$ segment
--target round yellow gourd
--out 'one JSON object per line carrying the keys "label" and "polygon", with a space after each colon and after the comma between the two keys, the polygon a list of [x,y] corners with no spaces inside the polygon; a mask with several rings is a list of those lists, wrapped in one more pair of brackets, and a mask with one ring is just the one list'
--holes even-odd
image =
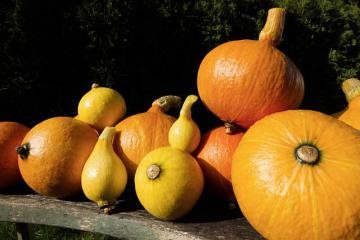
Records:
{"label": "round yellow gourd", "polygon": [[84,95],[81,99],[78,105],[78,114],[75,118],[87,123],[98,130],[103,130],[107,126],[112,126],[116,124],[119,120],[125,116],[126,110],[126,104],[124,98],[116,90],[109,88],[105,87],[101,87],[97,84],[93,84],[91,90]]}
{"label": "round yellow gourd", "polygon": [[175,220],[181,218],[191,210],[198,200],[202,192],[204,182],[201,170],[195,159],[188,153],[172,147],[163,147],[155,150],[146,155],[142,160],[137,169],[135,177],[135,188],[137,196],[141,203],[147,211],[156,217],[165,220]]}

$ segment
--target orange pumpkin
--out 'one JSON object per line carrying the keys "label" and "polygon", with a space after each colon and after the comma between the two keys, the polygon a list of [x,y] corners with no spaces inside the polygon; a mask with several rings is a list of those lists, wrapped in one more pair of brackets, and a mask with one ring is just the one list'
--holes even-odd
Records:
{"label": "orange pumpkin", "polygon": [[28,186],[40,194],[60,198],[64,198],[75,194],[81,192],[81,175],[82,169],[96,142],[98,137],[97,132],[84,122],[68,117],[56,117],[44,121],[36,125],[27,133],[22,142],[21,146],[16,149],[19,155],[18,162],[21,174]]}
{"label": "orange pumpkin", "polygon": [[174,96],[164,96],[155,101],[147,112],[136,114],[128,117],[120,122],[115,126],[118,133],[114,140],[114,148],[116,152],[122,160],[126,167],[129,179],[134,179],[136,169],[141,160],[146,154],[155,149],[160,147],[169,145],[168,138],[168,133],[170,128],[176,119],[166,113],[171,107],[175,107],[179,108],[181,105],[181,98]]}
{"label": "orange pumpkin", "polygon": [[235,123],[246,129],[258,120],[267,115],[274,112],[297,108],[300,104],[303,98],[304,92],[304,85],[303,78],[299,70],[291,60],[275,47],[281,39],[284,25],[285,13],[284,9],[279,8],[269,9],[268,17],[264,27],[259,36],[259,40],[247,40],[231,41],[218,46],[209,52],[202,61],[198,71],[197,84],[199,95],[201,99],[209,110],[225,122]]}
{"label": "orange pumpkin", "polygon": [[20,174],[17,160],[16,147],[20,145],[22,140],[25,135],[30,129],[25,126],[16,122],[0,122],[0,177],[1,175],[0,182],[0,189],[8,187],[20,182],[22,179]]}
{"label": "orange pumpkin", "polygon": [[359,130],[360,130],[360,80],[359,80],[355,78],[351,78],[346,80],[342,83],[342,89],[345,95],[348,102],[348,105],[344,110],[337,113],[333,114],[332,115],[342,121]]}
{"label": "orange pumpkin", "polygon": [[230,133],[226,133],[225,128],[221,126],[209,131],[203,135],[199,146],[195,154],[199,164],[203,171],[205,180],[205,187],[219,199],[231,203],[236,201],[234,195],[231,182],[231,172],[232,158],[236,148],[238,145],[244,133],[241,131],[235,131]]}
{"label": "orange pumpkin", "polygon": [[321,239],[360,239],[360,133],[355,129],[332,117],[318,112],[307,110],[290,110],[267,116],[253,125],[244,135],[234,155],[232,169],[232,182],[237,201],[243,213],[253,227],[269,240],[294,239],[298,240]]}

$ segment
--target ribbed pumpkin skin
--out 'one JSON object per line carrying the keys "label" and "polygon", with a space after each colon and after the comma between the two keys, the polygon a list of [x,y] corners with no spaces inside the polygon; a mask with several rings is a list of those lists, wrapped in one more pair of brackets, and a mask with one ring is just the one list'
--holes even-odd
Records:
{"label": "ribbed pumpkin skin", "polygon": [[215,48],[208,53],[203,60],[200,65],[198,73],[197,84],[199,94],[206,107],[223,121],[235,123],[247,129],[256,121],[271,113],[290,109],[294,109],[298,107],[303,99],[304,89],[304,85],[302,76],[300,72],[290,59],[266,40],[240,40],[225,43]]}
{"label": "ribbed pumpkin skin", "polygon": [[222,126],[212,129],[204,134],[202,138],[199,146],[195,153],[195,156],[204,174],[206,184],[205,185],[209,190],[211,192],[216,195],[218,199],[231,202],[235,201],[235,197],[233,191],[231,181],[231,175],[232,157],[244,133],[240,131],[232,134],[227,134],[224,127]]}
{"label": "ribbed pumpkin skin", "polygon": [[[330,239],[360,239],[360,132],[336,119],[318,112],[305,110],[290,110],[268,116],[254,124],[246,133],[240,143],[234,155],[232,170],[232,179],[234,191],[238,202],[243,213],[251,224],[256,229],[267,239],[325,240]],[[303,143],[312,144],[320,150],[320,161],[314,165],[303,164],[296,160],[295,155],[296,148]]]}
{"label": "ribbed pumpkin skin", "polygon": [[98,138],[97,132],[87,124],[79,120],[68,117],[55,117],[46,120],[36,125],[27,133],[22,142],[22,144],[28,143],[30,146],[29,156],[23,160],[19,155],[18,161],[20,172],[27,185],[39,194],[53,197],[62,198],[69,197],[81,192],[81,175],[83,167],[91,152]]}
{"label": "ribbed pumpkin skin", "polygon": [[8,187],[17,183],[22,180],[19,169],[17,160],[16,147],[20,145],[22,140],[27,132],[29,131],[29,128],[19,123],[13,122],[0,122],[0,177],[1,175],[0,182],[0,189]]}
{"label": "ribbed pumpkin skin", "polygon": [[115,151],[123,162],[126,167],[129,179],[134,179],[136,169],[142,158],[151,151],[157,148],[169,145],[168,138],[168,133],[171,126],[175,121],[175,118],[162,112],[161,108],[155,105],[146,112],[137,114],[130,116],[123,120],[115,126],[116,128],[117,134],[114,140],[114,147]]}

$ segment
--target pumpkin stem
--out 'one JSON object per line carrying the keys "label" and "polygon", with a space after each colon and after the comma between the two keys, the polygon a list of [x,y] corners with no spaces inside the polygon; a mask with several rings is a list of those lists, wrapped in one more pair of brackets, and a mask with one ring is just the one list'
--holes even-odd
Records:
{"label": "pumpkin stem", "polygon": [[355,78],[351,78],[346,80],[342,83],[342,90],[344,93],[348,102],[349,102],[356,97],[360,96],[360,80]]}
{"label": "pumpkin stem", "polygon": [[320,154],[319,149],[314,146],[309,144],[305,144],[298,147],[295,152],[296,158],[300,163],[313,165],[317,163],[318,162],[320,158]]}
{"label": "pumpkin stem", "polygon": [[16,147],[16,152],[20,157],[22,160],[26,159],[29,155],[30,149],[30,145],[29,143],[25,143],[20,146]]}
{"label": "pumpkin stem", "polygon": [[101,86],[97,83],[94,83],[91,85],[91,89],[100,87]]}
{"label": "pumpkin stem", "polygon": [[158,165],[154,164],[151,164],[147,169],[146,173],[148,178],[151,180],[153,180],[160,176],[161,169]]}
{"label": "pumpkin stem", "polygon": [[169,109],[174,108],[179,109],[181,106],[181,98],[177,96],[173,95],[169,95],[167,96],[163,96],[155,100],[152,104],[152,106],[157,105],[155,106],[159,106],[162,111],[165,112],[169,111]]}
{"label": "pumpkin stem", "polygon": [[224,123],[225,129],[226,134],[233,134],[236,130],[238,128],[237,125],[234,124],[229,122],[226,122]]}
{"label": "pumpkin stem", "polygon": [[282,39],[282,36],[285,23],[285,9],[283,8],[271,8],[268,12],[268,14],[266,22],[264,26],[259,35],[259,40],[264,41],[264,40],[268,41],[273,45],[275,46],[279,44]]}

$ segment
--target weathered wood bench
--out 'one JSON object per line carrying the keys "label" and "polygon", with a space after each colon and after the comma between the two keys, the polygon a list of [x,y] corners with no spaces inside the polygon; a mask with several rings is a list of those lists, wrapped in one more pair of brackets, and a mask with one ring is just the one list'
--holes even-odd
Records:
{"label": "weathered wood bench", "polygon": [[94,203],[89,202],[84,199],[68,201],[45,197],[33,193],[17,194],[5,194],[0,194],[0,221],[17,223],[18,235],[18,239],[27,239],[26,224],[38,224],[62,227],[86,231],[99,233],[122,239],[229,239],[248,239],[250,240],[263,239],[248,223],[237,211],[227,211],[207,209],[195,209],[188,217],[176,222],[168,222],[155,219],[140,207],[129,204],[124,201],[119,202],[113,214],[107,215],[101,212]]}

